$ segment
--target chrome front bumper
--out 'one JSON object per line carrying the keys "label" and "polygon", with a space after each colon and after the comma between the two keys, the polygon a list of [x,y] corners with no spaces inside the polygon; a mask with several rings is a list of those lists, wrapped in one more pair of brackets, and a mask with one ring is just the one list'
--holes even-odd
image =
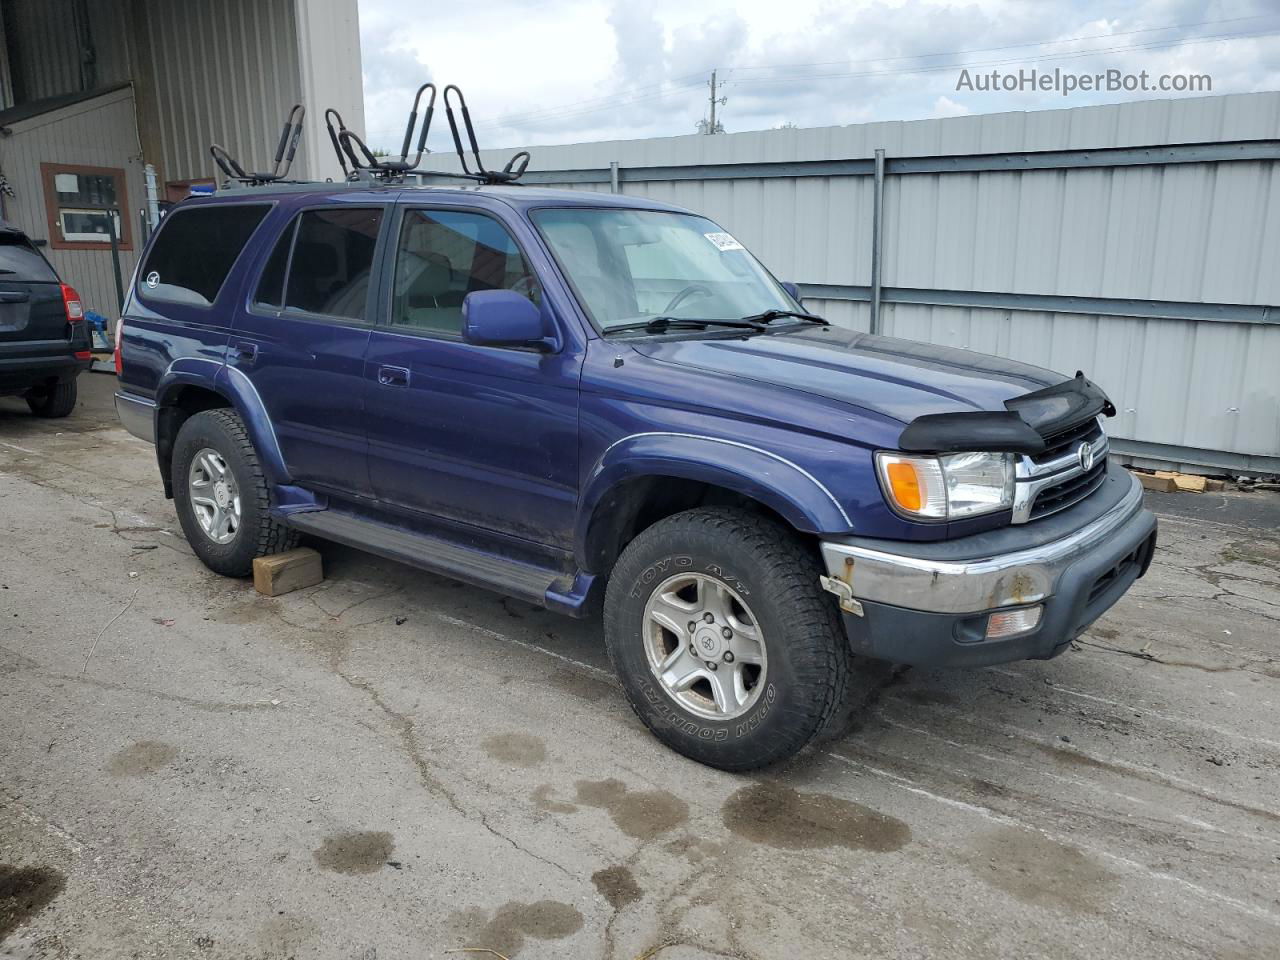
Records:
{"label": "chrome front bumper", "polygon": [[1034,603],[1053,595],[1063,570],[1104,542],[1142,509],[1142,486],[1130,476],[1130,488],[1111,510],[1067,536],[1049,543],[1014,552],[952,561],[939,561],[860,547],[841,540],[823,541],[821,548],[828,578],[848,585],[852,598],[931,612],[969,613]]}

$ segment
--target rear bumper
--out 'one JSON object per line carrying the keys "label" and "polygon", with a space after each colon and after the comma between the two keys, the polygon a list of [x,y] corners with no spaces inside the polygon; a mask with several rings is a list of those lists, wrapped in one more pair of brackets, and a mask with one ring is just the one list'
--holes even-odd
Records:
{"label": "rear bumper", "polygon": [[69,350],[64,353],[33,355],[5,356],[0,352],[0,394],[24,393],[32,387],[47,384],[51,379],[60,381],[74,378],[91,366],[92,358],[79,359]]}
{"label": "rear bumper", "polygon": [[[966,556],[964,541],[951,541],[946,559],[908,555],[911,544],[892,544],[895,553],[852,540],[823,542],[829,587],[852,596],[843,604],[845,625],[854,653],[918,666],[980,666],[1022,659],[1047,659],[1062,653],[1074,638],[1112,606],[1147,569],[1153,555],[1157,532],[1156,517],[1142,507],[1142,488],[1135,478],[1119,473],[1110,480],[1119,486],[1106,511],[1062,537],[1045,542],[1026,526],[1000,532],[1001,553],[988,552],[993,538],[973,537],[975,550]],[[990,613],[1041,607],[1040,619],[1033,629],[1009,637],[988,639],[986,633]],[[1020,537],[1031,541],[1019,548]]]}
{"label": "rear bumper", "polygon": [[119,420],[126,430],[135,436],[154,444],[155,440],[155,413],[156,405],[154,401],[118,390],[115,394],[115,407]]}

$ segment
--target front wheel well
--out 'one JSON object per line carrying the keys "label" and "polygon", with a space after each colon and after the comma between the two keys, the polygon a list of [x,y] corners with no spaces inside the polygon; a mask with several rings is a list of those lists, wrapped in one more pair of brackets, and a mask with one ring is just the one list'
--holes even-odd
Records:
{"label": "front wheel well", "polygon": [[608,574],[628,544],[644,530],[666,518],[693,508],[712,506],[728,506],[746,510],[769,518],[804,539],[814,539],[813,548],[817,549],[815,539],[794,529],[781,514],[764,503],[728,488],[704,482],[669,476],[643,476],[624,481],[609,489],[596,505],[588,529],[585,545],[585,568],[590,572]]}
{"label": "front wheel well", "polygon": [[182,425],[193,415],[207,410],[234,407],[230,399],[211,389],[185,384],[166,393],[157,410],[156,431],[156,450],[166,498],[173,499],[173,494],[170,468],[175,440]]}

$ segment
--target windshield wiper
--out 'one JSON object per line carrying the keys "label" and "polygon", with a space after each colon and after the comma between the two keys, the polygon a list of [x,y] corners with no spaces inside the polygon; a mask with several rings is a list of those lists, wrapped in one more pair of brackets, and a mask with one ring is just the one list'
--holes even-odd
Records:
{"label": "windshield wiper", "polygon": [[672,328],[683,329],[703,329],[709,326],[760,331],[765,329],[764,323],[753,318],[744,318],[739,320],[702,318],[690,318],[667,316],[657,316],[645,321],[630,322],[609,327],[604,331],[607,336],[618,332],[641,330],[652,333],[660,333]]}
{"label": "windshield wiper", "polygon": [[766,324],[776,319],[785,318],[794,318],[806,320],[823,325],[830,325],[827,320],[819,316],[805,312],[775,309],[771,309],[761,313],[743,317],[741,321]]}

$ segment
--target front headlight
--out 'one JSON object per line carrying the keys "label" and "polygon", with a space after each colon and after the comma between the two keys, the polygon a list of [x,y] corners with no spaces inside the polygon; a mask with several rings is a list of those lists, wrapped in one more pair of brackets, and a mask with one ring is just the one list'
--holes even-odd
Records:
{"label": "front headlight", "polygon": [[886,499],[896,511],[912,519],[929,520],[949,520],[1012,509],[1014,495],[1014,462],[1012,454],[975,452],[936,456],[912,456],[880,451],[876,456],[877,468]]}

